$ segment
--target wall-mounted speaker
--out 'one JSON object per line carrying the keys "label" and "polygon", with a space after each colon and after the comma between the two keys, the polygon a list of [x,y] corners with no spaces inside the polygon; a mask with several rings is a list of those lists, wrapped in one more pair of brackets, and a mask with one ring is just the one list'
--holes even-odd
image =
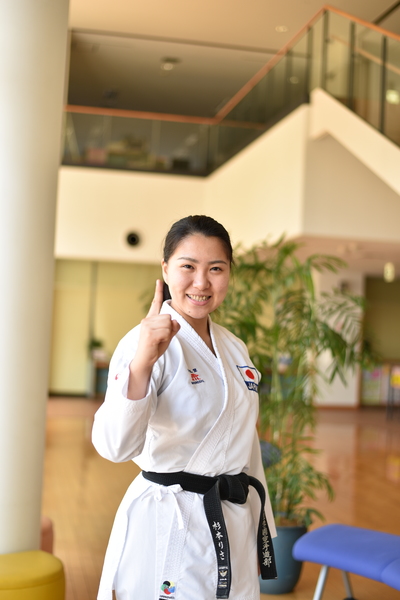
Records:
{"label": "wall-mounted speaker", "polygon": [[134,232],[129,232],[126,237],[126,242],[127,240],[128,245],[132,246],[136,246],[140,244],[140,237],[138,233]]}

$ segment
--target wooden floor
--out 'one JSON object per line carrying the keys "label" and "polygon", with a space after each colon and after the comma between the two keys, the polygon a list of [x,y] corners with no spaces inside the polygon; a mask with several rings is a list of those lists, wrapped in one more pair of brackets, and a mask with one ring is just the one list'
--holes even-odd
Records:
{"label": "wooden floor", "polygon": [[[90,442],[91,425],[98,402],[92,400],[62,399],[49,400],[48,413],[43,504],[43,513],[53,519],[55,531],[55,553],[64,562],[67,579],[67,600],[95,600],[105,549],[116,509],[126,489],[139,470],[133,463],[113,464],[99,457]],[[319,467],[330,474],[336,493],[336,500],[330,504],[322,497],[318,502],[318,508],[326,515],[326,523],[335,522],[373,528],[400,535],[400,420],[397,416],[388,422],[383,411],[376,409],[354,410],[324,410],[319,412],[316,445],[324,451],[318,458]],[[312,600],[319,569],[316,565],[305,564],[299,584],[294,592],[286,595],[261,595],[262,600]],[[360,600],[400,600],[400,593],[382,584],[353,576],[354,596]],[[332,570],[329,576],[323,600],[343,600],[345,594],[340,575]]]}

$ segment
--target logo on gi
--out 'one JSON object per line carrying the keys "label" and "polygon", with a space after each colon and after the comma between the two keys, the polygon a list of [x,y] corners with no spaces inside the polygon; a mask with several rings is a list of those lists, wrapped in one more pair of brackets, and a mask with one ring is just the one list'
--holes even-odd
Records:
{"label": "logo on gi", "polygon": [[259,375],[257,370],[253,367],[236,365],[248,389],[257,393],[258,391]]}
{"label": "logo on gi", "polygon": [[196,368],[192,369],[193,370],[188,369],[191,379],[191,384],[193,385],[201,383],[204,383],[204,381],[198,373]]}
{"label": "logo on gi", "polygon": [[163,592],[160,596],[160,600],[162,599],[166,599],[173,600],[175,597],[174,592],[175,594],[176,587],[174,583],[175,582],[168,581],[164,581],[162,585],[161,586],[161,591]]}

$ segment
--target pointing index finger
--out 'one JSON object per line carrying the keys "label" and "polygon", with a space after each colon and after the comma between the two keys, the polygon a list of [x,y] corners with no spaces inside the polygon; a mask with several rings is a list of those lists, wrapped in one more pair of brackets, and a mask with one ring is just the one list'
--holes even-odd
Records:
{"label": "pointing index finger", "polygon": [[163,282],[157,278],[156,285],[154,297],[147,316],[155,316],[160,314],[161,309],[163,302]]}

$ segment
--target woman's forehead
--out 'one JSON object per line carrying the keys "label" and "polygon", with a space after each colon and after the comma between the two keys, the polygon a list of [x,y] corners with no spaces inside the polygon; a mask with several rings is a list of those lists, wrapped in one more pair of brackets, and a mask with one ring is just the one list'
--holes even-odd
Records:
{"label": "woman's forehead", "polygon": [[171,258],[179,259],[181,257],[187,258],[204,259],[209,258],[211,255],[215,260],[220,259],[229,260],[224,244],[218,237],[210,236],[206,236],[196,233],[188,236],[179,242]]}

